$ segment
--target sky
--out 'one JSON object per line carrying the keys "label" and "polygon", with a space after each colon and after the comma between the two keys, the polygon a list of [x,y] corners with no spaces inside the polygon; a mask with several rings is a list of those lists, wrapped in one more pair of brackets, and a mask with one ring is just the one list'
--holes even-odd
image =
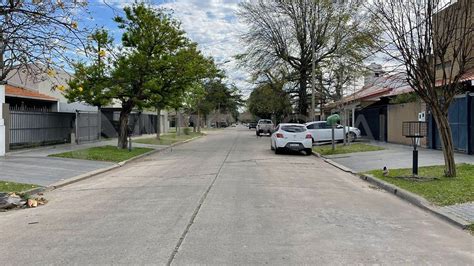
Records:
{"label": "sky", "polygon": [[[221,69],[225,70],[228,78],[227,83],[236,85],[244,95],[248,95],[251,91],[252,85],[247,82],[249,75],[245,70],[239,68],[233,57],[234,56],[244,51],[244,47],[240,41],[240,35],[246,31],[246,25],[240,22],[236,14],[238,10],[238,3],[244,0],[148,0],[147,2],[154,6],[171,9],[174,17],[182,22],[182,27],[186,32],[188,37],[193,41],[198,43],[200,49],[204,55],[213,57],[216,63]],[[84,20],[91,26],[102,26],[108,29],[114,36],[117,42],[120,43],[121,32],[112,20],[114,16],[123,14],[122,8],[134,2],[133,0],[93,0],[89,2],[90,15]]]}

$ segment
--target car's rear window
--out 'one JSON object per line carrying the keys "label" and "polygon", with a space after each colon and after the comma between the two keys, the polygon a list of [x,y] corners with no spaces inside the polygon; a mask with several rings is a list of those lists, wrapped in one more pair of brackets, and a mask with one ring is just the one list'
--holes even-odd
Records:
{"label": "car's rear window", "polygon": [[294,133],[298,133],[306,131],[306,128],[303,126],[290,125],[286,126],[282,126],[281,129],[282,130],[288,132]]}
{"label": "car's rear window", "polygon": [[270,120],[262,120],[258,122],[261,124],[272,124],[272,121]]}

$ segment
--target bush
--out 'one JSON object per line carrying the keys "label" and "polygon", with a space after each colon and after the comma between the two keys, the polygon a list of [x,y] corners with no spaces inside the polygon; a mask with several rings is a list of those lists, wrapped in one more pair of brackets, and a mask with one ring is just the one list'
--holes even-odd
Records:
{"label": "bush", "polygon": [[185,135],[190,135],[190,128],[184,128],[183,131]]}

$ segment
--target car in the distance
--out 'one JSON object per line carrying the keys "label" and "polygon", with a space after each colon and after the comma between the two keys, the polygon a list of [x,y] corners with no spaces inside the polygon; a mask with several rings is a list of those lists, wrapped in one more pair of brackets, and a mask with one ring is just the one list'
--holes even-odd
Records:
{"label": "car in the distance", "polygon": [[275,129],[271,136],[271,148],[277,154],[284,150],[301,151],[305,151],[306,155],[312,155],[312,137],[310,133],[304,124],[288,123],[280,123]]}
{"label": "car in the distance", "polygon": [[[312,136],[313,143],[317,142],[330,141],[332,140],[332,127],[325,121],[316,121],[310,122],[305,124],[308,130]],[[346,134],[347,140],[352,142],[361,137],[361,133],[358,128],[346,126]],[[344,126],[338,124],[335,129],[335,141],[339,141],[344,139]]]}
{"label": "car in the distance", "polygon": [[274,125],[271,119],[260,119],[256,127],[256,135],[259,136],[262,134],[267,134],[271,135],[274,129]]}
{"label": "car in the distance", "polygon": [[248,124],[248,128],[251,129],[256,129],[257,123],[258,122],[251,122],[249,123]]}

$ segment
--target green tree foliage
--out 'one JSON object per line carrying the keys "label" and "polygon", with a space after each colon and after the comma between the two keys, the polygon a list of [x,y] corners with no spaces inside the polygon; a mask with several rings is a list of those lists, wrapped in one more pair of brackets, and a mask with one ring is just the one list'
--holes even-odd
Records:
{"label": "green tree foliage", "polygon": [[213,111],[217,111],[220,113],[230,113],[237,119],[239,114],[238,111],[239,107],[243,105],[242,95],[240,94],[238,89],[234,86],[229,86],[222,81],[222,79],[218,78],[216,79],[210,80],[204,84],[204,87],[206,92],[206,96],[203,101],[199,106],[201,112],[206,115]]}
{"label": "green tree foliage", "polygon": [[110,73],[110,66],[111,60],[108,54],[112,46],[112,40],[107,31],[103,29],[99,29],[89,36],[89,44],[87,45],[86,52],[90,63],[80,62],[74,65],[74,77],[68,82],[69,88],[66,89],[65,96],[69,102],[84,102],[91,105],[99,107],[99,108],[110,103],[112,98],[112,95],[110,91],[111,84]]}
{"label": "green tree foliage", "polygon": [[287,93],[283,90],[282,86],[273,86],[269,83],[261,84],[256,88],[251,93],[247,103],[248,105],[248,109],[254,116],[262,118],[269,118],[276,119],[278,123],[286,116],[290,114],[292,110],[291,105],[290,99]]}
{"label": "green tree foliage", "polygon": [[164,85],[162,71],[182,60],[178,59],[182,54],[182,50],[187,48],[188,41],[184,36],[184,32],[179,28],[179,24],[163,11],[150,8],[142,3],[124,8],[125,17],[116,17],[115,20],[118,24],[119,28],[125,30],[122,39],[123,51],[116,61],[114,70],[112,74],[116,86],[112,87],[112,93],[122,104],[120,119],[118,148],[127,148],[128,116],[134,108],[143,108],[152,106],[164,98],[162,94]]}

